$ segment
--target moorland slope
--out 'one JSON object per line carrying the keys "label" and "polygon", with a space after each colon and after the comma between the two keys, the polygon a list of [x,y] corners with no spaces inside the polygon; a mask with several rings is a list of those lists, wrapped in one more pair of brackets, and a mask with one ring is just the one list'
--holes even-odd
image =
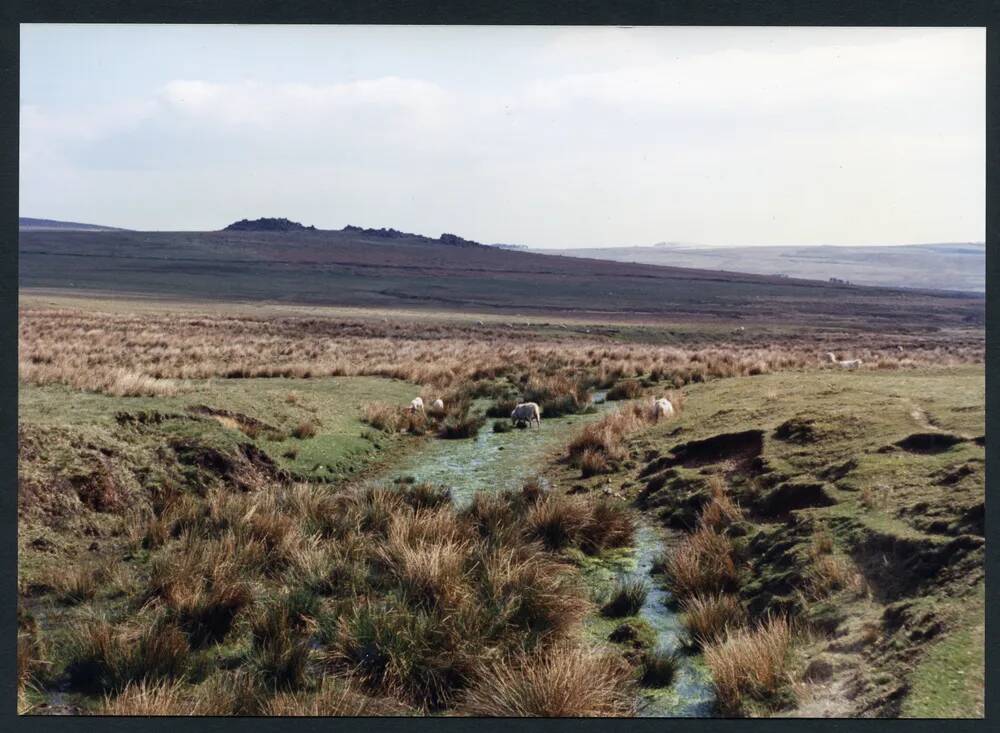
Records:
{"label": "moorland slope", "polygon": [[877,329],[907,327],[918,329],[983,325],[985,301],[978,295],[858,287],[797,279],[550,256],[480,245],[450,234],[436,239],[394,231],[349,227],[339,231],[100,232],[78,231],[22,231],[18,240],[21,288],[64,289],[94,293],[161,295],[177,299],[215,299],[374,307],[517,313],[559,313],[633,318],[724,319],[838,325]]}

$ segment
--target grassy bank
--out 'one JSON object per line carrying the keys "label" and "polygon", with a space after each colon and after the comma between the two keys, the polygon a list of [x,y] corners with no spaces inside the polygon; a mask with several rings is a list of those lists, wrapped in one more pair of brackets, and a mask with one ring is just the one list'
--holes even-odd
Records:
{"label": "grassy bank", "polygon": [[[984,381],[982,368],[969,366],[943,369],[798,372],[720,380],[687,386],[684,414],[632,436],[614,471],[585,479],[570,465],[554,466],[559,483],[573,492],[628,496],[678,538],[658,567],[658,580],[669,587],[686,618],[691,644],[704,650],[725,710],[736,714],[873,715],[955,716],[958,703],[982,710],[982,664],[974,649],[982,627],[984,468]],[[753,660],[769,660],[766,668],[730,666],[745,651]],[[790,624],[778,634],[774,622]]]}

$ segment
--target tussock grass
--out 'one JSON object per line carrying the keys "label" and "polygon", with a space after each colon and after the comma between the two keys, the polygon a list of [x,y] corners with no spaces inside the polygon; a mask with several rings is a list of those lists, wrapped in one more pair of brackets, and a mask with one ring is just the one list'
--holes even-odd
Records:
{"label": "tussock grass", "polygon": [[545,376],[537,376],[533,375],[528,378],[523,391],[523,402],[534,402],[538,404],[544,416],[553,417],[581,412],[590,405],[590,394],[583,384],[563,375]]}
{"label": "tussock grass", "polygon": [[314,437],[317,433],[317,426],[311,421],[306,420],[299,423],[292,429],[291,434],[296,439],[302,440]]}
{"label": "tussock grass", "polygon": [[[108,705],[169,709],[171,688],[156,682],[181,678],[190,650],[246,639],[245,670],[251,674],[235,700],[223,695],[215,703],[199,691],[225,674],[221,670],[185,695],[209,714],[259,714],[263,711],[384,710],[367,698],[397,702],[407,710],[435,711],[454,707],[473,683],[481,661],[525,653],[550,654],[547,650],[574,637],[592,605],[576,569],[542,544],[545,537],[556,538],[549,544],[591,552],[630,541],[633,521],[623,510],[609,503],[546,493],[535,481],[520,490],[475,497],[470,506],[457,511],[446,488],[405,480],[393,488],[370,486],[334,491],[312,486],[273,486],[237,493],[213,489],[203,496],[175,497],[162,505],[163,539],[152,552],[148,574],[133,600],[163,617],[160,624],[185,654],[178,666],[130,661],[129,644],[107,625],[90,634],[92,652],[77,655],[77,678],[98,678],[100,691],[117,693],[147,677],[145,686],[107,700]],[[337,685],[350,677],[350,694],[340,695],[314,683],[319,670]]]}
{"label": "tussock grass", "polygon": [[610,597],[601,609],[602,615],[611,618],[616,618],[635,615],[640,611],[648,595],[649,587],[642,579],[619,578],[610,592]]}
{"label": "tussock grass", "polygon": [[572,465],[580,468],[585,477],[610,470],[629,455],[624,441],[628,436],[651,424],[654,418],[651,411],[647,407],[636,402],[627,404],[595,421],[585,426],[567,447],[566,460]]}
{"label": "tussock grass", "polygon": [[860,592],[863,585],[862,576],[852,561],[846,557],[834,553],[832,538],[827,530],[822,529],[814,533],[808,552],[809,563],[806,572],[807,590],[812,599],[820,599],[840,590],[849,589]]}
{"label": "tussock grass", "polygon": [[666,687],[672,684],[680,665],[680,659],[676,652],[663,649],[646,650],[641,656],[640,683],[645,687]]}
{"label": "tussock grass", "polygon": [[636,399],[642,396],[643,390],[642,384],[635,380],[624,380],[615,384],[612,388],[607,391],[606,399],[610,401],[627,400],[631,400]]}
{"label": "tussock grass", "polygon": [[711,672],[719,704],[728,712],[740,712],[744,697],[749,696],[765,702],[774,695],[787,680],[786,664],[791,641],[791,629],[786,617],[774,617],[765,620],[753,628],[727,631],[726,635],[717,642],[706,645],[704,649],[704,659]]}
{"label": "tussock grass", "polygon": [[320,689],[314,692],[280,693],[267,702],[262,711],[263,715],[275,717],[360,717],[402,715],[408,712],[404,705],[385,698],[374,699],[355,689],[349,682],[325,678]]}
{"label": "tussock grass", "polygon": [[576,547],[591,555],[611,547],[621,547],[630,543],[634,532],[634,522],[624,509],[615,506],[605,501],[597,501],[561,494],[547,494],[530,504],[524,520],[526,532],[529,538],[541,541],[545,547],[551,550],[559,550],[569,547]]}
{"label": "tussock grass", "polygon": [[666,561],[667,586],[681,600],[692,596],[710,594],[733,589],[738,579],[732,544],[727,537],[707,527],[702,527],[689,535],[671,552]]}
{"label": "tussock grass", "polygon": [[486,422],[484,417],[476,415],[468,415],[464,417],[452,417],[445,420],[441,425],[438,435],[443,438],[448,439],[462,439],[475,437],[480,429]]}
{"label": "tussock grass", "polygon": [[100,692],[122,689],[131,682],[142,680],[174,679],[183,675],[189,664],[190,652],[185,634],[174,625],[162,622],[148,625],[142,628],[111,623],[103,618],[78,623],[71,630],[63,652],[68,660],[66,670],[70,685],[75,689]]}
{"label": "tussock grass", "polygon": [[44,585],[53,588],[57,601],[66,605],[76,605],[93,599],[102,586],[108,579],[108,574],[105,568],[92,563],[87,563],[79,565],[49,570],[43,581]]}
{"label": "tussock grass", "polygon": [[629,667],[618,657],[579,647],[559,647],[546,653],[520,654],[508,659],[481,662],[476,669],[476,681],[465,697],[461,709],[465,714],[493,717],[576,717],[625,716],[634,712]]}
{"label": "tussock grass", "polygon": [[204,714],[196,701],[192,699],[190,688],[179,680],[162,680],[154,682],[143,679],[137,682],[129,682],[118,695],[106,695],[97,714],[116,716],[191,716]]}
{"label": "tussock grass", "polygon": [[586,478],[596,475],[610,472],[612,468],[605,453],[591,448],[587,448],[579,456],[579,465],[581,472],[581,477]]}
{"label": "tussock grass", "polygon": [[399,430],[402,422],[403,408],[399,406],[383,402],[366,403],[362,408],[362,420],[376,429],[388,432],[395,432]]}
{"label": "tussock grass", "polygon": [[[565,339],[526,331],[513,334],[491,333],[488,339],[476,328],[453,324],[416,334],[405,319],[387,321],[359,318],[236,317],[218,314],[124,313],[87,311],[76,308],[24,308],[19,311],[19,380],[34,384],[64,384],[73,388],[115,394],[172,394],[179,379],[280,377],[293,378],[367,375],[400,379],[441,391],[479,380],[503,377],[525,386],[524,398],[541,403],[549,416],[586,407],[584,384],[611,386],[620,379],[648,374],[656,381],[668,378],[678,387],[694,382],[819,365],[819,353],[842,350],[835,339],[809,345],[744,343],[721,346],[709,340],[679,348],[636,343],[612,345],[601,337]],[[899,335],[872,336],[870,345],[854,354],[868,363],[903,366],[930,364],[944,366],[983,359],[982,343],[953,346],[924,333],[901,355],[896,348]]]}
{"label": "tussock grass", "polygon": [[27,700],[27,691],[35,687],[48,669],[49,664],[46,658],[46,650],[41,638],[38,624],[34,617],[19,605],[17,611],[16,677],[18,696],[18,713],[23,714],[29,711],[31,707]]}
{"label": "tussock grass", "polygon": [[729,495],[724,479],[717,475],[713,475],[709,478],[708,485],[711,495],[709,502],[702,508],[699,518],[699,526],[717,531],[721,531],[733,524],[742,520],[743,513],[740,507]]}
{"label": "tussock grass", "polygon": [[681,608],[684,614],[684,624],[694,642],[700,646],[716,642],[730,630],[741,627],[746,621],[746,613],[738,597],[733,594],[723,593],[687,596],[681,603]]}
{"label": "tussock grass", "polygon": [[306,672],[311,652],[308,637],[304,632],[304,618],[295,606],[293,596],[287,595],[262,606],[251,620],[251,664],[271,686],[280,689],[295,689],[303,686],[306,679]]}

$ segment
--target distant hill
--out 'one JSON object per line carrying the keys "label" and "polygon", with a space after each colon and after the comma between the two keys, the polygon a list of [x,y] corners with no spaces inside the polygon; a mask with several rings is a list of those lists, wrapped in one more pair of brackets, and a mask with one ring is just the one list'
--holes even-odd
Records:
{"label": "distant hill", "polygon": [[203,300],[268,301],[308,304],[539,314],[617,315],[679,322],[692,319],[743,320],[749,325],[790,322],[877,329],[891,323],[892,327],[981,326],[985,317],[982,297],[866,288],[788,278],[553,256],[480,245],[453,234],[436,239],[398,232],[351,227],[337,231],[104,232],[48,230],[22,231],[18,239],[21,288],[52,288],[95,293],[134,294]]}
{"label": "distant hill", "polygon": [[985,245],[981,243],[950,243],[889,246],[777,246],[701,247],[672,243],[662,243],[648,247],[618,247],[560,250],[534,249],[541,253],[626,262],[742,272],[822,280],[838,279],[861,285],[952,290],[970,292],[985,292]]}
{"label": "distant hill", "polygon": [[300,231],[315,231],[315,226],[305,226],[298,222],[291,221],[286,218],[261,218],[254,220],[244,219],[233,223],[225,227],[223,231],[266,231],[277,232]]}
{"label": "distant hill", "polygon": [[51,230],[74,231],[128,231],[120,228],[99,225],[60,221],[56,220],[24,217],[19,217],[19,231],[26,231]]}

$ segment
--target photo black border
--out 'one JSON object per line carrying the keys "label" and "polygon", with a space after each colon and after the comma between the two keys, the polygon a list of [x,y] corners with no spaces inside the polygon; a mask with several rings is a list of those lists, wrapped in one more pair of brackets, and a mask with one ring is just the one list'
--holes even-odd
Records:
{"label": "photo black border", "polygon": [[[294,719],[256,718],[110,718],[17,716],[15,680],[17,533],[17,396],[19,23],[264,23],[576,25],[681,25],[934,26],[986,27],[987,31],[986,145],[986,215],[987,335],[986,406],[987,436],[1000,432],[1000,410],[997,406],[997,372],[989,367],[1000,363],[999,345],[992,335],[999,316],[996,292],[1000,263],[996,252],[997,206],[990,206],[990,194],[997,191],[1000,172],[997,143],[998,57],[996,21],[1000,2],[951,0],[832,1],[828,0],[676,0],[670,2],[591,0],[458,2],[454,0],[372,0],[335,3],[316,0],[165,0],[141,2],[122,0],[0,0],[0,204],[5,244],[0,262],[0,371],[3,380],[0,401],[0,510],[5,530],[0,537],[0,578],[12,594],[0,606],[0,726],[6,730],[43,731],[175,731],[180,727],[234,733],[282,729],[312,731],[355,728],[392,733],[405,730],[500,731],[520,730],[653,732],[734,729],[762,732],[780,730],[839,731],[877,728],[934,732],[942,725],[938,720],[878,720],[562,719],[525,720],[450,718]],[[985,731],[1000,718],[996,661],[1000,653],[998,614],[996,529],[1000,524],[1000,499],[991,498],[997,464],[994,441],[987,437],[986,453],[987,605],[986,634],[986,719],[948,721],[948,731]]]}

